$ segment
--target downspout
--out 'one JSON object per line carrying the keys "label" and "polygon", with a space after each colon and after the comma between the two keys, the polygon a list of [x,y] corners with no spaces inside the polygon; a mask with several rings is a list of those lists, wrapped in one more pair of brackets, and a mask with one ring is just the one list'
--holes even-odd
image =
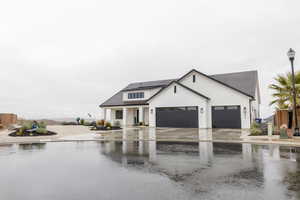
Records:
{"label": "downspout", "polygon": [[252,103],[253,99],[249,99],[249,112],[250,118],[249,123],[250,121],[250,126],[251,128],[252,118],[252,108],[251,104],[252,106],[251,101]]}

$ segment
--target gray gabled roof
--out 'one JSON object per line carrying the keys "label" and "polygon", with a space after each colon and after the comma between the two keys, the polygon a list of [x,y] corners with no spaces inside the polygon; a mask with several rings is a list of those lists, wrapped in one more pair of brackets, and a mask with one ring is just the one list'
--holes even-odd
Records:
{"label": "gray gabled roof", "polygon": [[163,87],[167,85],[173,81],[178,80],[176,79],[170,79],[166,80],[159,80],[155,81],[141,82],[133,83],[129,84],[126,88],[123,89],[123,91],[138,90],[141,90],[154,88],[159,87]]}
{"label": "gray gabled roof", "polygon": [[239,72],[233,73],[219,74],[209,76],[211,77],[239,90],[253,97],[255,97],[256,86],[258,79],[258,72],[256,71],[245,71],[243,72]]}
{"label": "gray gabled roof", "polygon": [[[224,85],[232,88],[254,98],[255,96],[255,92],[257,85],[258,75],[257,71],[245,71],[241,72],[222,74],[218,74],[207,76],[219,82]],[[114,95],[106,101],[99,106],[101,107],[114,106],[137,105],[147,105],[147,100],[143,101],[125,102],[122,101],[124,91],[129,91],[138,90],[149,89],[168,86],[172,82],[180,79],[166,79],[168,80],[163,80],[143,82],[132,83]]]}

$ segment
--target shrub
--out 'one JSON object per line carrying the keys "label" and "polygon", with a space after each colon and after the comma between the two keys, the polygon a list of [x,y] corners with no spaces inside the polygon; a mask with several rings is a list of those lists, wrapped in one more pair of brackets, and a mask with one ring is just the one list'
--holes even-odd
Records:
{"label": "shrub", "polygon": [[250,131],[251,135],[261,135],[263,132],[260,127],[258,123],[255,122],[251,124],[251,126]]}
{"label": "shrub", "polygon": [[100,126],[104,126],[105,122],[105,120],[103,119],[98,121],[97,120],[97,125]]}
{"label": "shrub", "polygon": [[257,128],[252,128],[254,129],[250,129],[251,135],[261,135],[262,134],[262,130]]}
{"label": "shrub", "polygon": [[33,122],[26,122],[24,123],[23,124],[21,128],[23,129],[23,132],[32,128],[33,124]]}
{"label": "shrub", "polygon": [[91,124],[91,123],[86,121],[86,123],[85,121],[83,125],[86,126],[90,126]]}
{"label": "shrub", "polygon": [[47,126],[45,122],[43,121],[42,121],[38,123],[38,127],[41,128],[46,129]]}
{"label": "shrub", "polygon": [[46,134],[48,131],[44,128],[39,128],[35,131],[39,134]]}
{"label": "shrub", "polygon": [[107,127],[111,128],[112,126],[110,122],[105,122],[105,127]]}
{"label": "shrub", "polygon": [[84,125],[85,120],[84,119],[80,119],[80,124],[83,125]]}
{"label": "shrub", "polygon": [[251,125],[251,128],[260,128],[260,126],[257,122],[253,122]]}
{"label": "shrub", "polygon": [[19,136],[24,134],[24,131],[21,127],[17,132],[16,134],[19,135]]}
{"label": "shrub", "polygon": [[139,122],[139,125],[142,126],[145,124],[143,122]]}

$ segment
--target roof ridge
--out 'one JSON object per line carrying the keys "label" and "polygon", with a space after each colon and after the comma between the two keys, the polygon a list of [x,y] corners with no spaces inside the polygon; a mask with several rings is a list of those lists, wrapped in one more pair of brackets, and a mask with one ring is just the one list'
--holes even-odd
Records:
{"label": "roof ridge", "polygon": [[162,79],[158,80],[146,81],[132,82],[128,85],[132,84],[136,84],[143,83],[152,82],[165,81],[178,80],[176,79]]}
{"label": "roof ridge", "polygon": [[210,74],[209,76],[224,75],[228,75],[242,73],[250,72],[254,72],[258,73],[258,70],[248,70],[246,71],[232,72],[226,73],[214,74]]}

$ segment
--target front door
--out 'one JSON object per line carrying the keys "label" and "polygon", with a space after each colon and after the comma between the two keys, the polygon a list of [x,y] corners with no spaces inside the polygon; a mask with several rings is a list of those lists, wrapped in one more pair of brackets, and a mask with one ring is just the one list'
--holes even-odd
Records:
{"label": "front door", "polygon": [[134,124],[138,124],[139,122],[139,111],[138,108],[135,112],[134,120]]}

